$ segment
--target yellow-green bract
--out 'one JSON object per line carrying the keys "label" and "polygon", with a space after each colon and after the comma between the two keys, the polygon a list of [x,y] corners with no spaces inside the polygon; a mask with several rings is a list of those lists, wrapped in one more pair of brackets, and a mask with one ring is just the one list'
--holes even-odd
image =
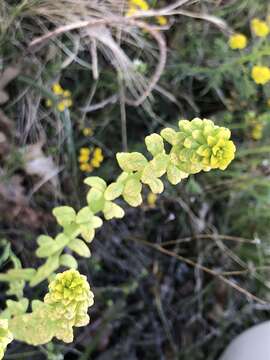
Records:
{"label": "yellow-green bract", "polygon": [[13,336],[8,327],[8,320],[4,319],[0,319],[0,359],[2,359],[4,355],[7,345],[13,340]]}
{"label": "yellow-green bract", "polygon": [[89,321],[89,317],[87,313],[89,307],[93,305],[94,301],[94,296],[92,292],[85,276],[80,274],[77,270],[71,269],[61,273],[57,274],[54,279],[49,285],[49,291],[44,298],[44,302],[36,300],[32,302],[32,313],[19,314],[11,317],[9,321],[9,328],[16,340],[20,340],[32,345],[39,345],[47,343],[54,337],[67,343],[73,341],[73,327],[85,326]]}

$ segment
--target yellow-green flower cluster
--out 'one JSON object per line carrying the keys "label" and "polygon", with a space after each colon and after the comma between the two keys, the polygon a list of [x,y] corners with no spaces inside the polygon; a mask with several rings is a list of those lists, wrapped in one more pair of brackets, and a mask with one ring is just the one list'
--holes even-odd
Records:
{"label": "yellow-green flower cluster", "polygon": [[[71,97],[71,92],[68,90],[64,90],[59,83],[54,83],[52,86],[52,91],[57,98],[56,109],[57,107],[58,111],[62,112],[66,109],[72,106],[73,103]],[[53,106],[53,102],[51,99],[47,99],[46,101],[46,105],[47,107],[51,107]]]}
{"label": "yellow-green flower cluster", "polygon": [[78,327],[87,325],[89,322],[89,317],[87,313],[89,307],[93,305],[94,301],[94,296],[90,289],[90,287],[85,276],[81,275],[77,270],[72,269],[56,275],[55,279],[49,284],[49,293],[45,295],[44,302],[50,306],[50,311],[51,317],[57,322],[57,331],[55,335],[59,340],[63,340],[65,342],[73,342],[73,326]]}
{"label": "yellow-green flower cluster", "polygon": [[95,168],[99,168],[104,158],[101,148],[97,147],[93,149],[91,148],[84,147],[80,149],[80,153],[78,159],[78,160],[80,164],[80,170],[84,172],[92,172]]}
{"label": "yellow-green flower cluster", "polygon": [[4,356],[5,351],[8,344],[13,341],[13,336],[11,332],[9,331],[8,326],[8,320],[4,319],[0,319],[0,358],[1,360]]}
{"label": "yellow-green flower cluster", "polygon": [[[170,161],[182,171],[187,174],[192,174],[200,172],[201,170],[208,171],[211,169],[218,169],[225,170],[229,164],[234,158],[236,149],[234,144],[230,139],[231,134],[229,129],[217,126],[210,120],[196,118],[191,121],[183,120],[179,121],[179,126],[180,132],[176,133],[173,139],[173,145],[170,154]],[[161,132],[161,136],[166,139],[167,135],[166,130]]]}
{"label": "yellow-green flower cluster", "polygon": [[[150,7],[146,0],[129,0],[129,6],[126,16],[129,17],[135,14],[138,10],[143,11],[148,11]],[[158,16],[155,18],[159,25],[163,26],[167,25],[168,22],[166,17],[164,16]]]}

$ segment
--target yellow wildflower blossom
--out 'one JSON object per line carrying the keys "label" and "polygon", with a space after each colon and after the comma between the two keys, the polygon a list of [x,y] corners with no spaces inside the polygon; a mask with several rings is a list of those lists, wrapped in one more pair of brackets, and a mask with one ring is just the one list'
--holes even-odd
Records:
{"label": "yellow wildflower blossom", "polygon": [[63,95],[66,99],[67,98],[71,97],[71,93],[70,90],[65,90],[63,91]]}
{"label": "yellow wildflower blossom", "polygon": [[54,83],[52,86],[52,90],[55,95],[61,95],[65,92],[64,91],[60,84],[58,83]]}
{"label": "yellow wildflower blossom", "polygon": [[229,39],[229,44],[230,48],[234,50],[235,49],[244,49],[247,45],[247,39],[245,35],[238,33],[237,34],[233,34]]}
{"label": "yellow wildflower blossom", "polygon": [[52,107],[53,103],[51,99],[46,99],[46,106],[48,107]]}
{"label": "yellow wildflower blossom", "polygon": [[89,159],[89,155],[81,155],[78,157],[78,161],[81,163],[84,163],[88,161]]}
{"label": "yellow wildflower blossom", "polygon": [[61,112],[63,112],[66,108],[64,101],[62,101],[57,104],[57,109]]}
{"label": "yellow wildflower blossom", "polygon": [[102,153],[102,149],[100,148],[96,148],[94,151],[93,155],[93,159],[91,161],[92,166],[96,168],[99,167],[104,158]]}
{"label": "yellow wildflower blossom", "polygon": [[82,147],[80,150],[80,155],[85,155],[89,156],[91,152],[91,150],[90,149],[86,147]]}
{"label": "yellow wildflower blossom", "polygon": [[131,0],[129,1],[130,7],[136,7],[141,10],[144,11],[145,11],[149,10],[149,6],[147,2],[148,1],[142,0]]}
{"label": "yellow wildflower blossom", "polygon": [[168,21],[166,17],[164,16],[157,16],[156,19],[159,24],[159,25],[163,26],[167,25]]}
{"label": "yellow wildflower blossom", "polygon": [[270,79],[270,68],[265,66],[259,66],[257,65],[252,68],[252,70],[251,75],[254,81],[258,84],[266,84]]}
{"label": "yellow wildflower blossom", "polygon": [[252,30],[256,36],[261,37],[266,37],[269,33],[270,30],[269,27],[266,22],[261,20],[257,18],[254,18],[251,22],[251,26]]}
{"label": "yellow wildflower blossom", "polygon": [[85,127],[82,131],[84,136],[92,136],[93,135],[93,131],[92,128],[88,127]]}
{"label": "yellow wildflower blossom", "polygon": [[263,124],[259,123],[258,123],[252,128],[251,135],[252,139],[254,140],[258,140],[262,139],[263,133]]}
{"label": "yellow wildflower blossom", "polygon": [[156,204],[157,199],[157,195],[152,192],[149,192],[147,196],[147,204],[148,204],[150,208],[154,208]]}
{"label": "yellow wildflower blossom", "polygon": [[82,163],[80,166],[80,170],[84,172],[90,172],[93,170],[93,166],[92,168],[91,164],[86,163]]}

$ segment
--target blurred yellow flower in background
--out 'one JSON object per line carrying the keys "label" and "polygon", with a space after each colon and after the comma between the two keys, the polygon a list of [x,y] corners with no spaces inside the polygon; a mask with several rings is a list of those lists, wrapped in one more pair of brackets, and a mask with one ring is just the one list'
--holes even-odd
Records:
{"label": "blurred yellow flower in background", "polygon": [[[127,17],[129,17],[135,14],[138,10],[141,11],[147,11],[150,9],[149,5],[146,0],[129,0],[129,8],[126,14]],[[166,17],[164,16],[157,16],[155,18],[159,25],[163,26],[167,25],[168,21]]]}
{"label": "blurred yellow flower in background", "polygon": [[152,192],[149,192],[147,196],[147,204],[148,204],[150,208],[154,208],[156,206],[157,196],[157,195]]}
{"label": "blurred yellow flower in background", "polygon": [[247,45],[247,37],[245,35],[238,33],[234,34],[229,38],[229,45],[231,49],[244,49]]}
{"label": "blurred yellow flower in background", "polygon": [[92,136],[93,135],[93,131],[92,128],[88,127],[84,127],[82,131],[84,136]]}
{"label": "blurred yellow flower in background", "polygon": [[[68,90],[64,90],[59,83],[54,83],[52,86],[52,92],[56,95],[58,99],[57,100],[56,106],[58,110],[58,111],[62,112],[66,109],[72,106],[73,103],[71,97],[71,92]],[[46,101],[46,105],[47,107],[51,107],[53,106],[53,102],[51,99],[47,99]]]}
{"label": "blurred yellow flower in background", "polygon": [[78,160],[80,164],[80,170],[84,172],[90,172],[94,170],[94,168],[99,168],[104,159],[103,153],[101,148],[97,147],[93,149],[90,149],[86,147],[82,147],[80,150],[80,154],[79,155]]}
{"label": "blurred yellow flower in background", "polygon": [[252,70],[251,75],[253,79],[257,84],[261,84],[263,85],[267,83],[270,79],[270,68],[265,66],[259,66],[257,65],[252,68]]}
{"label": "blurred yellow flower in background", "polygon": [[159,25],[163,26],[167,25],[168,21],[166,17],[164,16],[157,16],[156,19],[159,24]]}
{"label": "blurred yellow flower in background", "polygon": [[251,136],[253,140],[261,140],[263,136],[263,129],[264,127],[262,123],[258,123],[254,125],[251,131]]}
{"label": "blurred yellow flower in background", "polygon": [[254,18],[251,22],[251,26],[252,30],[256,36],[261,37],[266,37],[269,33],[270,30],[269,27],[266,22],[261,20],[257,18]]}

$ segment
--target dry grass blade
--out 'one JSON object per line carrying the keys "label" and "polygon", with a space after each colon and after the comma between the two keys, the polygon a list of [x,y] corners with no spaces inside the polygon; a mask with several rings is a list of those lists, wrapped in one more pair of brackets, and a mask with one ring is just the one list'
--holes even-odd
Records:
{"label": "dry grass blade", "polygon": [[243,294],[250,299],[259,303],[263,305],[269,304],[269,302],[260,298],[241,287],[231,280],[228,279],[223,275],[221,273],[206,267],[193,261],[193,260],[186,258],[169,250],[166,249],[159,245],[151,243],[142,239],[140,239],[133,237],[129,237],[128,239],[139,242],[140,243],[150,247],[168,256],[173,257],[193,267],[203,271],[217,278],[234,289]]}

